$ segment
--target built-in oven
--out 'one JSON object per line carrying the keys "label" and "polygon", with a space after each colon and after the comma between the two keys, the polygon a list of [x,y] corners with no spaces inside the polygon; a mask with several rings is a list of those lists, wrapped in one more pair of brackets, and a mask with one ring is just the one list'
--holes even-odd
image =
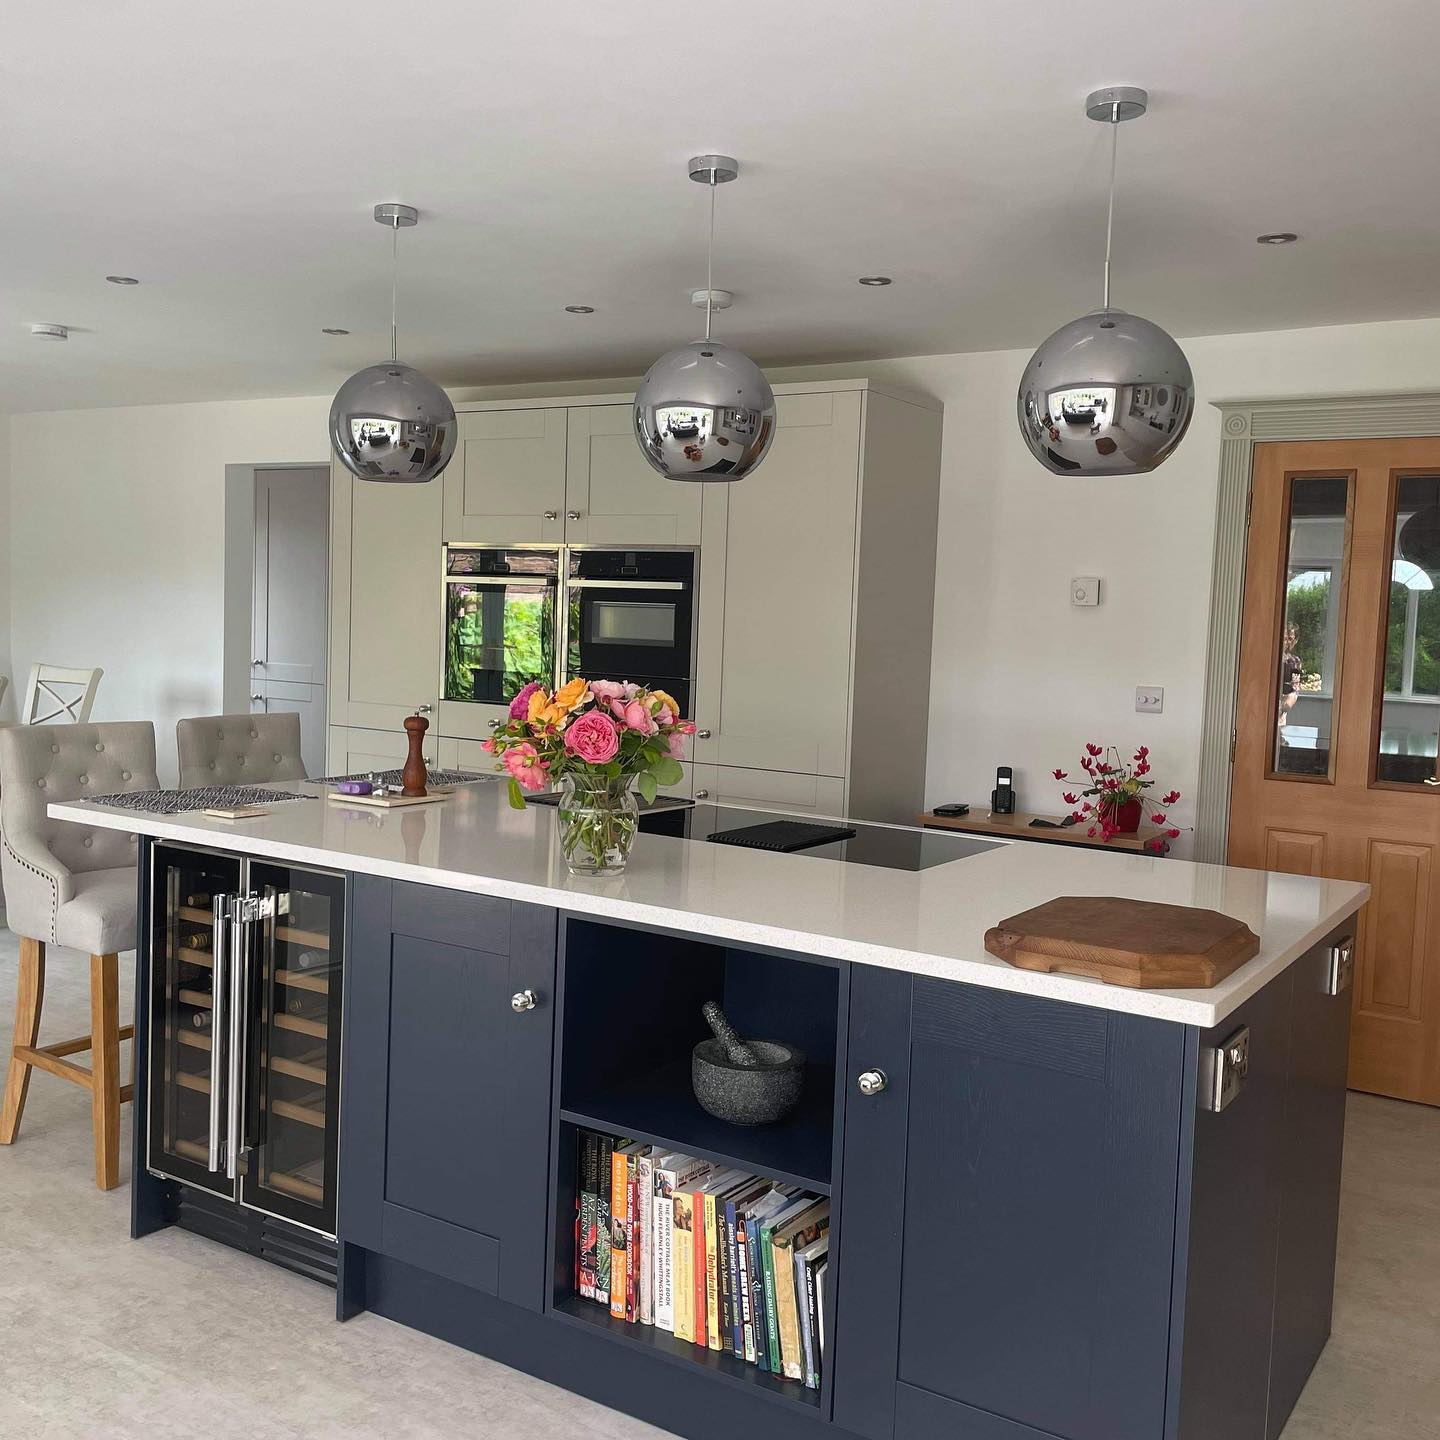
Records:
{"label": "built-in oven", "polygon": [[532,680],[553,688],[562,647],[563,608],[561,603],[562,549],[556,546],[493,548],[445,546],[443,700],[504,706]]}
{"label": "built-in oven", "polygon": [[695,650],[696,552],[684,549],[623,550],[574,548],[569,551],[566,564],[566,671],[569,676],[630,680],[669,691],[688,715]]}

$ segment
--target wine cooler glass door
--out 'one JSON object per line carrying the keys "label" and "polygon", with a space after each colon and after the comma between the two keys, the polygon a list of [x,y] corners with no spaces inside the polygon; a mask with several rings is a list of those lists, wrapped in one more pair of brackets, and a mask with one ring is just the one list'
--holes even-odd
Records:
{"label": "wine cooler glass door", "polygon": [[158,845],[154,848],[151,875],[151,926],[148,948],[149,978],[149,1037],[145,1101],[148,1105],[148,1169],[230,1198],[234,1195],[234,1182],[227,1178],[227,1072],[228,925],[216,920],[240,884],[240,861],[228,857]]}
{"label": "wine cooler glass door", "polygon": [[255,924],[253,1007],[247,1063],[248,1093],[241,1200],[247,1205],[332,1235],[335,1231],[340,1033],[344,950],[344,879],[340,876],[251,861],[248,890],[260,900],[261,917]]}

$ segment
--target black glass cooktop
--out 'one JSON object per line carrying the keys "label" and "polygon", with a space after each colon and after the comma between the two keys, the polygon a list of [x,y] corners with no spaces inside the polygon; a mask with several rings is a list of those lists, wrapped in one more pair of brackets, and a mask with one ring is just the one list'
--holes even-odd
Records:
{"label": "black glass cooktop", "polygon": [[[887,826],[849,820],[843,826],[855,832],[853,836],[791,852],[799,855],[900,870],[918,871],[996,848],[997,843],[957,833]],[[713,834],[790,819],[806,820],[810,817],[702,803],[643,811],[639,828],[648,833],[669,834],[704,842]]]}

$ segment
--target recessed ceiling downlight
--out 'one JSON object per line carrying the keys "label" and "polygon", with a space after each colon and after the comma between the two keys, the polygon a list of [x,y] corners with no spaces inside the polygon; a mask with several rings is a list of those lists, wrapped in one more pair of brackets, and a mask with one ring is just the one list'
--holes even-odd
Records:
{"label": "recessed ceiling downlight", "polygon": [[339,327],[322,327],[322,333],[331,336],[342,336],[349,335],[351,332],[347,329]]}
{"label": "recessed ceiling downlight", "polygon": [[1295,232],[1272,232],[1256,236],[1257,243],[1264,245],[1286,245],[1296,242],[1299,237]]}
{"label": "recessed ceiling downlight", "polygon": [[108,283],[123,286],[134,286],[140,283],[137,278],[129,276],[119,275],[107,275],[105,278]]}
{"label": "recessed ceiling downlight", "polygon": [[892,277],[882,275],[860,276],[858,282],[861,286],[874,287],[881,287],[888,286],[893,283]]}
{"label": "recessed ceiling downlight", "polygon": [[29,333],[35,338],[50,341],[68,341],[68,329],[65,325],[51,324],[31,324]]}
{"label": "recessed ceiling downlight", "polygon": [[589,305],[579,304],[573,304],[564,306],[565,312],[573,314],[590,314],[594,313],[595,307]]}

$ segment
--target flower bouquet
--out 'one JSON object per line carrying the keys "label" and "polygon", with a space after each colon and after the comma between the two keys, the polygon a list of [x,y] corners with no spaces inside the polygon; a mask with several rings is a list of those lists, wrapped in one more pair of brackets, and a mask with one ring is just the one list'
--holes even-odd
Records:
{"label": "flower bouquet", "polygon": [[623,871],[638,825],[638,808],[631,786],[649,803],[655,799],[659,786],[681,780],[684,739],[695,732],[695,724],[680,717],[678,703],[663,690],[648,690],[631,682],[575,678],[552,694],[536,681],[522,688],[510,704],[508,720],[496,723],[483,748],[498,757],[497,768],[508,773],[510,804],[524,809],[526,794],[559,783],[563,789],[558,809],[563,850],[570,870],[578,875]]}
{"label": "flower bouquet", "polygon": [[[1149,747],[1141,746],[1128,764],[1121,761],[1117,750],[1087,742],[1080,763],[1088,782],[1078,794],[1067,790],[1062,799],[1073,808],[1072,817],[1076,823],[1090,822],[1087,835],[1107,842],[1117,835],[1137,834],[1150,806],[1148,821],[1159,829],[1146,842],[1146,848],[1163,854],[1167,839],[1178,838],[1180,830],[1169,825],[1166,809],[1181,799],[1179,790],[1170,790],[1157,802],[1144,793],[1157,783],[1150,779]],[[1069,780],[1068,773],[1058,768],[1052,772],[1057,781]]]}

